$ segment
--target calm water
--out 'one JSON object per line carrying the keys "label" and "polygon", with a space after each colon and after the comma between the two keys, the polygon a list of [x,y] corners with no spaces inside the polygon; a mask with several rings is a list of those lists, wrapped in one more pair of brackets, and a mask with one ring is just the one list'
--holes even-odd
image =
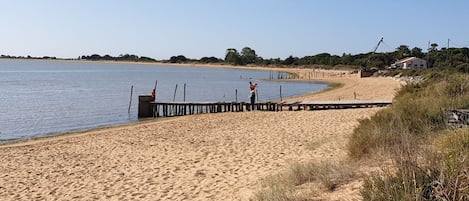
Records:
{"label": "calm water", "polygon": [[[196,67],[178,67],[130,64],[84,63],[79,62],[6,60],[0,60],[0,141],[29,138],[128,122],[137,121],[138,95],[150,93],[158,79],[157,99],[161,101],[172,101],[176,84],[178,85],[176,101],[182,101],[184,82],[186,86],[186,101],[235,101],[235,91],[238,90],[238,101],[248,101],[248,81],[258,82],[259,100],[279,98],[279,88],[282,84],[283,97],[292,96],[322,89],[328,85],[322,84],[283,82],[271,82],[261,80],[269,78],[271,72],[244,70],[208,68]],[[134,89],[130,115],[128,111],[130,96],[130,89],[133,84]]]}

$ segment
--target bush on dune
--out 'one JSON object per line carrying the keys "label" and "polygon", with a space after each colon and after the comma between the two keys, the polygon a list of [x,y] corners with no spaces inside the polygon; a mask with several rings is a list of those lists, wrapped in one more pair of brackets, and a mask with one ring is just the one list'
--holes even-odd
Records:
{"label": "bush on dune", "polygon": [[350,156],[357,159],[367,157],[378,150],[384,150],[390,155],[395,167],[394,171],[387,171],[384,176],[374,175],[366,179],[362,194],[364,200],[469,200],[469,129],[451,130],[446,126],[446,112],[449,108],[469,108],[469,79],[467,75],[455,74],[443,72],[429,74],[423,83],[410,84],[403,87],[396,97],[392,106],[379,112],[370,119],[360,120],[360,126],[356,128],[348,145]]}

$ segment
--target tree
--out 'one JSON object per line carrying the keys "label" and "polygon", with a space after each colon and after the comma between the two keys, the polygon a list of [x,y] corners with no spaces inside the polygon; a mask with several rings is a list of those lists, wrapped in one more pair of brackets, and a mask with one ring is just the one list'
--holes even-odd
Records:
{"label": "tree", "polygon": [[286,65],[298,65],[298,60],[300,60],[296,57],[293,57],[291,54],[289,57],[284,60],[283,64]]}
{"label": "tree", "polygon": [[179,56],[174,56],[170,57],[169,62],[172,63],[182,63],[188,60],[185,56],[181,55],[177,55]]}
{"label": "tree", "polygon": [[226,50],[225,58],[225,62],[235,65],[243,65],[242,60],[239,54],[236,49],[232,48],[230,48]]}
{"label": "tree", "polygon": [[344,52],[341,58],[341,64],[346,65],[352,65],[353,59],[351,55],[352,54],[346,54]]}
{"label": "tree", "polygon": [[102,57],[101,56],[97,54],[94,54],[90,56],[86,59],[93,60],[100,60]]}
{"label": "tree", "polygon": [[133,61],[138,61],[139,57],[136,55],[131,54],[127,54],[123,55],[121,53],[120,57],[117,58],[117,60]]}
{"label": "tree", "polygon": [[411,52],[408,46],[406,45],[401,45],[397,48],[396,49],[395,54],[396,52],[397,59],[401,59],[410,55],[411,53]]}
{"label": "tree", "polygon": [[198,61],[205,63],[217,63],[222,62],[222,60],[218,58],[211,56],[213,57],[203,57]]}
{"label": "tree", "polygon": [[152,58],[144,56],[140,57],[139,61],[148,62],[155,62],[156,60]]}
{"label": "tree", "polygon": [[427,57],[428,67],[433,67],[437,59],[438,53],[438,48],[437,50],[438,44],[434,43],[433,42],[430,46],[430,48],[428,50]]}
{"label": "tree", "polygon": [[423,53],[421,48],[415,47],[413,49],[412,47],[411,54],[411,55],[415,57],[422,58],[424,57],[424,53]]}
{"label": "tree", "polygon": [[106,56],[102,57],[102,59],[107,60],[112,60],[113,58],[109,55],[104,55]]}
{"label": "tree", "polygon": [[430,46],[429,50],[427,51],[432,52],[436,52],[438,49],[437,50],[438,44],[434,43],[433,42]]}
{"label": "tree", "polygon": [[257,60],[257,56],[255,50],[252,49],[248,47],[244,47],[241,52],[241,57],[243,64],[248,64],[255,63]]}
{"label": "tree", "polygon": [[390,65],[390,63],[386,54],[382,53],[375,53],[377,54],[372,54],[370,55],[368,60],[366,64],[367,64],[367,67],[372,67],[383,68],[386,66]]}

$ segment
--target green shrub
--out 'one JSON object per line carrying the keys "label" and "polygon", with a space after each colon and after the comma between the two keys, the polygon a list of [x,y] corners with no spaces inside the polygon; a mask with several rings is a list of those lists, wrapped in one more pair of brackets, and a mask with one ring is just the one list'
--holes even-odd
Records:
{"label": "green shrub", "polygon": [[403,95],[388,108],[378,112],[370,119],[360,120],[360,124],[354,131],[348,145],[349,154],[354,158],[359,158],[370,153],[376,148],[392,149],[397,144],[401,142],[401,133],[410,133],[412,136],[424,138],[428,133],[435,129],[445,127],[445,115],[439,105],[440,100],[433,100],[425,97],[420,99],[407,95]]}
{"label": "green shrub", "polygon": [[415,94],[424,89],[424,87],[422,83],[410,83],[406,85],[405,85],[398,91],[397,96],[398,97],[399,97],[405,94]]}
{"label": "green shrub", "polygon": [[[392,106],[378,112],[369,119],[360,120],[360,124],[354,131],[348,145],[350,155],[354,158],[360,158],[370,155],[376,150],[383,150],[389,153],[394,164],[393,171],[388,171],[383,175],[374,175],[366,179],[361,192],[364,200],[469,200],[469,129],[463,129],[455,131],[448,130],[446,125],[447,119],[446,110],[451,109],[469,107],[469,76],[461,74],[455,74],[447,71],[431,72],[425,76],[426,82],[408,84],[401,89],[395,98]],[[438,146],[427,146],[430,141],[436,141]],[[422,151],[423,146],[427,148]]]}
{"label": "green shrub", "polygon": [[465,200],[469,200],[469,129],[465,128],[457,131],[449,131],[434,139],[438,146],[438,150],[432,152],[427,150],[422,154],[417,155],[411,148],[413,146],[399,146],[397,150],[393,155],[393,159],[397,170],[394,172],[388,171],[383,175],[373,175],[365,179],[361,194],[364,200]]}
{"label": "green shrub", "polygon": [[[446,72],[432,72],[426,76],[426,81],[422,83],[408,84],[397,95],[392,106],[377,113],[371,119],[361,120],[359,126],[355,129],[348,146],[350,155],[355,158],[365,157],[377,149],[385,150],[391,155],[395,170],[389,171],[383,175],[374,175],[366,179],[361,192],[364,200],[469,200],[469,129],[463,129],[455,131],[448,130],[446,126],[446,111],[449,109],[469,107],[469,78],[465,75]],[[435,141],[438,146],[427,146],[430,141]],[[424,151],[420,151],[423,147],[428,147]]]}
{"label": "green shrub", "polygon": [[400,133],[408,133],[414,137],[425,138],[435,132],[446,128],[447,116],[446,111],[449,109],[469,107],[469,77],[464,75],[456,74],[451,74],[447,72],[431,73],[425,77],[430,78],[422,83],[415,83],[404,86],[398,93],[393,102],[392,106],[379,112],[369,120],[361,120],[360,125],[356,128],[348,145],[350,155],[355,158],[360,158],[365,155],[371,153],[374,148],[393,148],[395,144],[400,142],[399,137]]}

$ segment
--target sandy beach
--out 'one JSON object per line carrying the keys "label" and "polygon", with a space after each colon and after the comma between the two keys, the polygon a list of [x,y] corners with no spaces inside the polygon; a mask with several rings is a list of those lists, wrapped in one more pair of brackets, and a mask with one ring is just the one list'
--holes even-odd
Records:
{"label": "sandy beach", "polygon": [[[250,200],[261,184],[262,179],[283,170],[296,162],[320,161],[339,162],[347,159],[347,152],[345,148],[348,138],[358,123],[358,119],[370,117],[382,108],[308,111],[263,112],[259,111],[238,113],[207,114],[145,121],[135,124],[13,144],[0,145],[0,200]],[[396,91],[400,86],[399,82],[390,78],[372,78],[360,79],[357,74],[314,70],[316,76],[311,77],[313,70],[292,69],[303,79],[327,82],[341,83],[342,87],[320,93],[307,94],[289,100],[392,100]],[[360,200],[359,189],[361,184],[353,183],[338,187],[334,192],[316,195],[316,197],[326,200]]]}

